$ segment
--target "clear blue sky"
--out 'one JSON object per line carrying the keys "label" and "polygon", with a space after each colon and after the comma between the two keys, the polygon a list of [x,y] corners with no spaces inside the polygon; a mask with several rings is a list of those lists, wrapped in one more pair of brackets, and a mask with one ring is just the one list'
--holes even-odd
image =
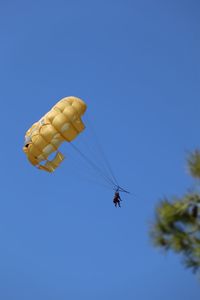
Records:
{"label": "clear blue sky", "polygon": [[[0,247],[0,299],[5,300],[39,300],[48,299],[118,300],[125,299],[156,300],[199,299],[200,287],[197,278],[182,267],[179,257],[172,254],[164,255],[152,247],[148,234],[148,227],[154,215],[154,207],[162,196],[182,195],[193,184],[187,172],[185,161],[187,151],[200,146],[199,138],[200,90],[200,36],[199,1],[167,0],[104,0],[8,1],[0,0],[0,46],[1,152]],[[73,167],[69,157],[54,174],[40,172],[28,163],[22,149],[25,131],[60,99],[69,95],[82,97],[88,103],[88,115],[93,121],[99,139],[120,183],[133,193],[129,196],[123,195],[123,208],[115,209],[112,203],[113,192],[83,179]],[[83,175],[88,173],[79,166]],[[63,152],[69,153],[66,144]]]}

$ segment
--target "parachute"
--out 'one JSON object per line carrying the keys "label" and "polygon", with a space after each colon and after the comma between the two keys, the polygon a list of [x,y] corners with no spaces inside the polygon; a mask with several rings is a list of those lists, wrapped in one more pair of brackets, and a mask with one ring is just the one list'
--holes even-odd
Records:
{"label": "parachute", "polygon": [[[84,114],[87,108],[87,106],[84,101],[76,97],[70,96],[62,99],[53,106],[51,110],[44,115],[40,120],[32,125],[28,130],[25,135],[25,141],[24,145],[23,150],[31,164],[41,170],[49,172],[53,172],[61,163],[64,159],[64,155],[58,150],[63,142],[70,142],[77,138],[77,136],[86,128],[81,118]],[[55,157],[51,160],[49,160],[49,156],[56,151]]]}
{"label": "parachute", "polygon": [[[39,169],[52,173],[58,168],[64,159],[64,155],[59,150],[59,148],[63,142],[68,142],[71,146],[87,164],[89,166],[95,171],[96,175],[100,176],[109,186],[117,192],[123,192],[130,193],[118,185],[118,182],[102,149],[98,143],[96,145],[101,154],[103,159],[103,163],[98,162],[91,156],[84,152],[72,142],[78,137],[78,135],[84,131],[85,126],[81,118],[85,113],[87,106],[83,100],[77,97],[71,96],[62,99],[53,106],[50,111],[45,114],[40,120],[32,125],[25,134],[25,140],[23,150],[31,164]],[[53,159],[51,159],[53,153],[54,155]]]}

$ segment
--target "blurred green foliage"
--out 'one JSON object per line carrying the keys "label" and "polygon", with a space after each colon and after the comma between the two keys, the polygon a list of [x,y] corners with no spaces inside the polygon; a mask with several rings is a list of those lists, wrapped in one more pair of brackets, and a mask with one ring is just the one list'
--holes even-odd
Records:
{"label": "blurred green foliage", "polygon": [[[161,200],[155,210],[155,219],[150,231],[150,235],[154,245],[165,250],[171,250],[182,255],[183,263],[186,267],[191,269],[194,272],[200,271],[200,192],[190,192],[179,198],[165,199]],[[191,175],[195,178],[200,179],[200,151],[196,151],[191,153],[188,159],[188,167]]]}

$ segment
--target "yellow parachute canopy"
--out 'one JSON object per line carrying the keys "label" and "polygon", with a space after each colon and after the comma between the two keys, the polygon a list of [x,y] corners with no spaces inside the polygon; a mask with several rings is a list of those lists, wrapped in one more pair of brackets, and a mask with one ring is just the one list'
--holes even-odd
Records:
{"label": "yellow parachute canopy", "polygon": [[[85,127],[80,117],[85,113],[87,106],[82,99],[75,97],[71,96],[62,99],[48,112],[37,122],[32,125],[30,129],[26,132],[25,139],[25,143],[23,149],[27,157],[31,164],[42,170],[49,172],[53,172],[60,164],[63,161],[64,157],[62,153],[58,151],[59,146],[65,141],[70,142],[74,140],[84,129]],[[53,160],[48,160],[48,158],[53,152],[57,152]]]}

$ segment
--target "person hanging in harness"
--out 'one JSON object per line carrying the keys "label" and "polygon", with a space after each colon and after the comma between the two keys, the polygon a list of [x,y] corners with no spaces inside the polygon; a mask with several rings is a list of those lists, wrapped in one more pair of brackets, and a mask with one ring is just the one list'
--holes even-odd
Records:
{"label": "person hanging in harness", "polygon": [[117,206],[120,207],[121,207],[120,203],[122,200],[118,191],[116,191],[114,195],[113,202],[116,208]]}

